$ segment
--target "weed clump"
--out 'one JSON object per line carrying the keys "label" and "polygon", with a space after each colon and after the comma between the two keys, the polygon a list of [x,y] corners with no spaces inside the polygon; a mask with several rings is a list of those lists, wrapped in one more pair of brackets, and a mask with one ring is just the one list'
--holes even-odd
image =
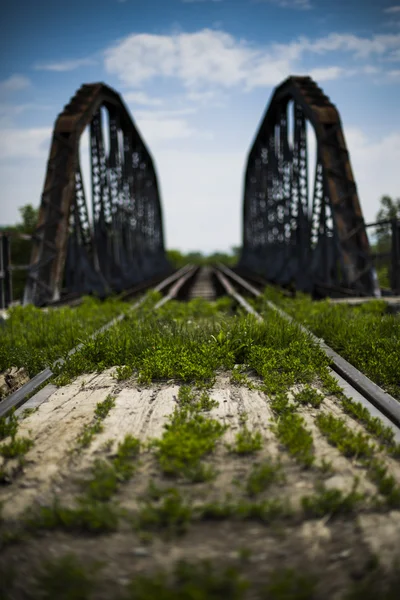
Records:
{"label": "weed clump", "polygon": [[318,484],[315,496],[307,496],[302,498],[302,506],[307,517],[318,518],[328,515],[335,516],[341,514],[347,514],[353,512],[359,502],[363,499],[363,495],[356,491],[357,481],[352,489],[348,494],[344,494],[340,489],[326,489],[323,484]]}
{"label": "weed clump", "polygon": [[90,570],[83,567],[74,555],[68,554],[59,558],[45,561],[40,570],[36,575],[35,587],[43,600],[53,600],[56,598],[62,600],[87,600],[93,591],[95,584],[93,576],[100,566],[99,564],[92,564]]}
{"label": "weed clump", "polygon": [[103,402],[97,403],[95,411],[95,419],[93,423],[85,425],[82,431],[77,440],[78,445],[78,449],[84,448],[88,447],[91,443],[95,435],[103,431],[103,427],[102,422],[106,417],[115,404],[115,398],[110,395],[109,394]]}
{"label": "weed clump", "polygon": [[[14,409],[9,416],[3,417],[0,420],[0,440],[11,438],[8,443],[2,443],[0,446],[0,455],[6,460],[18,458],[19,466],[22,467],[24,463],[24,456],[34,444],[32,439],[25,437],[17,437],[17,435],[19,424]],[[6,470],[2,468],[0,471],[0,482],[5,481],[7,477]]]}
{"label": "weed clump", "polygon": [[228,445],[230,452],[240,455],[249,455],[261,450],[263,443],[262,436],[259,431],[252,431],[248,429],[246,425],[244,425],[241,430],[236,434],[235,439],[235,443],[232,445]]}
{"label": "weed clump", "polygon": [[304,419],[299,415],[290,411],[288,414],[282,414],[272,428],[276,433],[279,439],[287,449],[290,454],[301,464],[307,468],[311,467],[315,460],[312,433],[304,427]]}
{"label": "weed clump", "polygon": [[368,458],[372,456],[374,452],[374,447],[369,444],[369,437],[361,432],[356,433],[347,427],[344,420],[333,416],[332,414],[319,414],[316,419],[316,423],[321,431],[327,438],[330,443],[338,448],[341,453],[348,457]]}
{"label": "weed clump", "polygon": [[295,395],[295,401],[301,404],[310,405],[314,408],[319,408],[323,401],[323,396],[315,389],[308,385],[307,384],[302,391]]}
{"label": "weed clump", "polygon": [[146,499],[133,521],[135,528],[140,529],[162,531],[171,534],[181,534],[185,532],[193,516],[193,512],[191,506],[185,502],[178,489],[173,488],[169,488],[164,490],[151,490],[152,498]]}
{"label": "weed clump", "polygon": [[140,452],[140,441],[128,434],[118,446],[116,454],[110,462],[103,460],[96,460],[92,468],[91,477],[87,480],[80,481],[82,494],[78,497],[76,507],[63,506],[56,497],[51,506],[42,506],[37,509],[33,507],[28,511],[25,521],[26,526],[29,530],[52,529],[60,528],[65,530],[84,531],[91,533],[99,533],[105,531],[112,531],[116,529],[121,515],[120,510],[110,502],[117,491],[120,484],[126,481],[133,475],[135,468],[134,460]]}
{"label": "weed clump", "polygon": [[219,421],[203,416],[200,412],[189,408],[176,409],[169,421],[165,426],[165,431],[161,439],[153,441],[152,446],[162,471],[167,475],[175,477],[184,477],[192,481],[203,481],[209,479],[213,472],[202,463],[203,458],[213,452],[217,442],[226,430],[226,426],[222,425]]}
{"label": "weed clump", "polygon": [[269,461],[262,464],[254,466],[248,478],[246,485],[246,491],[251,496],[257,495],[268,489],[273,483],[282,483],[285,479],[280,463],[275,464]]}
{"label": "weed clump", "polygon": [[212,566],[210,562],[203,561],[199,566],[182,561],[175,568],[172,581],[165,573],[161,572],[154,576],[140,575],[134,578],[128,588],[127,600],[148,600],[154,598],[159,598],[163,600],[187,600],[191,599],[202,600],[217,600],[221,598],[226,598],[230,600],[242,600],[249,585],[245,578],[241,576],[236,568],[230,567],[220,570]]}

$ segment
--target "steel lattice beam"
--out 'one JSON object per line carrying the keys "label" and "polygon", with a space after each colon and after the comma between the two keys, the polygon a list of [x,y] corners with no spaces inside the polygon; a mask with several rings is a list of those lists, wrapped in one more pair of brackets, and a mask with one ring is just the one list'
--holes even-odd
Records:
{"label": "steel lattice beam", "polygon": [[[320,286],[326,289],[345,288],[359,294],[379,295],[379,291],[363,217],[338,111],[328,98],[310,77],[293,77],[288,78],[275,90],[249,153],[245,177],[243,215],[243,249],[239,266],[264,275],[268,279],[280,284],[294,283],[298,289],[309,292]],[[307,123],[314,129],[316,141],[315,181],[309,182],[309,157],[307,132]]]}
{"label": "steel lattice beam", "polygon": [[[58,117],[55,124],[36,231],[34,235],[31,261],[24,297],[24,303],[45,304],[59,299],[62,291],[81,293],[96,293],[102,297],[112,290],[119,291],[146,279],[167,272],[170,268],[165,256],[161,207],[156,174],[152,158],[120,96],[114,90],[101,83],[83,85]],[[91,194],[85,188],[80,165],[79,150],[80,139],[87,127],[89,131],[89,145],[91,180]],[[106,134],[110,148],[106,148]]]}

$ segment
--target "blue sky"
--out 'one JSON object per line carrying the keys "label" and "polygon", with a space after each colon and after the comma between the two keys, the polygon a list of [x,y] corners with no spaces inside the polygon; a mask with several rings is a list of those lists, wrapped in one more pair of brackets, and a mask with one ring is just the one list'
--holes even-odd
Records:
{"label": "blue sky", "polygon": [[121,93],[155,159],[161,190],[168,247],[210,252],[240,244],[241,233],[242,183],[247,152],[274,87],[289,75],[310,74],[339,108],[365,218],[373,221],[382,194],[400,196],[400,3],[390,0],[71,0],[63,6],[53,0],[13,0],[2,13],[0,36],[0,224],[9,224],[18,220],[18,207],[28,202],[39,205],[52,127],[56,116],[82,83],[103,81]]}

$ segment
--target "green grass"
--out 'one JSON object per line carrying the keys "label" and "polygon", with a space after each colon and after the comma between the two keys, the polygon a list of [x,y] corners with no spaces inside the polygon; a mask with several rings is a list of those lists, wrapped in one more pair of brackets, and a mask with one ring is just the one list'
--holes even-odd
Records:
{"label": "green grass", "polygon": [[220,569],[215,568],[208,560],[195,565],[182,561],[174,569],[172,580],[163,571],[153,576],[143,575],[136,576],[128,587],[127,600],[218,600],[222,599],[231,600],[243,600],[249,585],[245,578],[241,576],[236,567],[227,567]]}
{"label": "green grass", "polygon": [[186,503],[178,489],[174,488],[168,488],[163,490],[159,490],[151,489],[151,497],[145,498],[140,509],[132,520],[135,528],[139,530],[148,530],[152,531],[165,532],[169,534],[181,534],[185,532],[193,518],[193,510],[190,504]]}
{"label": "green grass", "polygon": [[129,305],[113,299],[109,299],[103,302],[92,298],[85,298],[80,306],[73,308],[67,307],[56,309],[51,309],[46,312],[32,306],[10,308],[9,313],[10,317],[2,327],[0,351],[0,373],[12,366],[25,367],[31,377],[52,364],[57,359],[65,356],[67,352],[80,342],[87,340],[90,334],[119,314],[127,310]]}
{"label": "green grass", "polygon": [[63,530],[69,532],[73,532],[95,534],[100,534],[117,530],[120,514],[117,507],[110,503],[97,501],[83,496],[77,499],[77,504],[73,508],[62,505],[59,500],[55,500],[51,505],[28,510],[24,521],[24,526],[27,532],[34,533],[43,530]]}
{"label": "green grass", "polygon": [[89,600],[94,589],[94,575],[101,565],[92,565],[90,569],[83,567],[80,561],[72,554],[68,554],[58,558],[45,561],[36,576],[35,581],[35,585],[36,591],[42,600],[53,600],[56,598],[60,600]]}
{"label": "green grass", "polygon": [[305,515],[311,518],[320,518],[327,515],[334,516],[353,513],[363,496],[356,491],[357,483],[355,483],[352,490],[348,494],[344,494],[340,489],[327,489],[321,484],[317,485],[316,493],[312,496],[307,496],[302,498],[302,504]]}
{"label": "green grass", "polygon": [[328,415],[321,414],[317,416],[316,422],[322,433],[327,437],[328,441],[340,451],[346,457],[358,459],[367,470],[368,476],[377,487],[378,491],[385,499],[387,506],[394,508],[400,507],[400,487],[393,476],[388,473],[387,466],[375,456],[375,447],[370,444],[370,440],[368,436],[360,432],[354,432],[346,425],[344,420],[337,418],[330,414]]}
{"label": "green grass", "polygon": [[103,431],[103,427],[102,422],[106,417],[115,404],[115,398],[110,395],[108,395],[104,401],[97,403],[94,415],[94,421],[91,423],[84,426],[82,431],[77,440],[77,447],[73,450],[79,450],[88,447],[91,443],[95,435]]}
{"label": "green grass", "polygon": [[241,521],[253,520],[261,522],[265,524],[269,524],[279,519],[283,519],[288,517],[292,514],[288,504],[279,499],[271,499],[256,501],[245,499],[240,499],[235,502],[228,498],[224,501],[207,502],[198,507],[198,511],[197,518],[201,520],[220,520],[233,519]]}
{"label": "green grass", "polygon": [[1,441],[10,436],[14,439],[18,429],[18,420],[15,414],[15,409],[12,409],[9,415],[0,418],[0,441]]}
{"label": "green grass", "polygon": [[263,304],[266,299],[271,300],[300,322],[308,327],[313,333],[322,338],[335,350],[357,368],[400,401],[400,319],[395,315],[386,314],[386,302],[377,300],[353,307],[342,304],[333,304],[328,301],[313,302],[310,297],[303,294],[297,294],[295,299],[288,298],[275,290],[267,288],[264,293],[264,298],[259,302],[260,308],[265,315],[272,311]]}
{"label": "green grass", "polygon": [[312,434],[305,426],[304,419],[299,415],[295,413],[281,414],[273,426],[273,428],[278,438],[292,456],[303,466],[307,468],[311,467],[315,460]]}
{"label": "green grass", "polygon": [[316,419],[316,423],[320,430],[326,437],[330,443],[336,447],[344,456],[352,458],[369,458],[373,456],[374,450],[374,446],[370,444],[370,437],[361,432],[354,432],[347,426],[344,420],[333,416],[332,414],[319,414]]}
{"label": "green grass", "polygon": [[234,444],[228,446],[231,453],[239,455],[246,455],[253,454],[261,449],[263,445],[263,441],[261,433],[258,431],[250,431],[245,424],[240,431],[236,435]]}
{"label": "green grass", "polygon": [[234,316],[221,310],[206,318],[198,317],[191,303],[170,302],[156,314],[146,309],[129,316],[124,322],[99,335],[96,340],[87,342],[81,351],[68,358],[65,365],[55,372],[71,378],[85,372],[101,371],[106,368],[121,365],[137,376],[139,382],[146,384],[158,380],[175,380],[185,383],[211,385],[219,369],[234,370],[236,364],[244,366],[264,378],[264,390],[268,393],[277,393],[296,383],[310,384],[317,374],[326,372],[329,361],[318,347],[296,327],[275,316],[267,316],[265,323],[258,323],[253,316],[238,314]]}
{"label": "green grass", "polygon": [[29,531],[33,532],[44,529],[62,529],[68,531],[88,532],[92,534],[113,531],[117,528],[122,512],[117,505],[112,503],[113,498],[117,492],[120,484],[129,480],[134,473],[136,466],[135,462],[140,452],[140,441],[128,434],[117,448],[116,454],[110,461],[102,460],[96,460],[91,471],[91,478],[79,481],[82,491],[81,495],[77,498],[75,507],[63,506],[57,497],[50,506],[32,507],[28,510],[23,523]]}
{"label": "green grass", "polygon": [[32,439],[26,438],[20,438],[14,437],[9,443],[0,445],[0,455],[7,459],[11,459],[20,457],[26,454],[31,447],[32,447],[34,443]]}
{"label": "green grass", "polygon": [[165,427],[165,430],[161,438],[152,443],[159,466],[165,475],[175,477],[183,477],[195,482],[203,481],[209,479],[213,474],[212,470],[204,464],[203,459],[214,451],[217,443],[227,428],[218,421],[207,417],[190,407],[176,408]]}
{"label": "green grass", "polygon": [[315,590],[317,582],[317,578],[306,573],[302,573],[290,568],[276,570],[271,574],[270,579],[264,590],[265,598],[273,600],[312,600],[315,596]]}
{"label": "green grass", "polygon": [[246,492],[251,496],[255,496],[267,490],[273,483],[281,483],[285,481],[285,477],[283,473],[281,465],[279,463],[275,463],[270,460],[265,460],[262,464],[253,466],[246,483]]}
{"label": "green grass", "polygon": [[317,389],[310,387],[312,386],[306,385],[303,390],[295,395],[295,401],[299,403],[299,404],[310,405],[314,408],[319,408],[322,403],[324,399],[323,395],[316,390]]}
{"label": "green grass", "polygon": [[382,462],[377,459],[372,459],[368,465],[368,473],[369,477],[377,487],[379,492],[385,499],[387,505],[391,508],[400,508],[400,486],[394,477],[387,472],[387,467]]}
{"label": "green grass", "polygon": [[[13,410],[9,416],[3,417],[0,420],[0,441],[7,439],[10,441],[0,444],[0,455],[6,460],[18,459],[20,468],[24,463],[24,455],[32,448],[34,444],[33,440],[27,437],[17,437],[19,423],[14,410]],[[5,482],[8,478],[6,465],[4,468],[0,468],[0,482]]]}

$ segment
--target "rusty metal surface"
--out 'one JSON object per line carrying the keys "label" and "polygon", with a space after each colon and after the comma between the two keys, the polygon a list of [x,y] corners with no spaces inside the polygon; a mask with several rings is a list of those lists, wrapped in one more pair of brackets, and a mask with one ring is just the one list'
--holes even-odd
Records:
{"label": "rusty metal surface", "polygon": [[[360,295],[380,295],[371,257],[364,221],[338,111],[329,99],[310,77],[289,77],[274,92],[249,154],[245,178],[243,214],[243,251],[238,265],[263,275],[269,280],[281,284],[293,283],[300,290],[311,291],[318,285],[347,288]],[[314,129],[316,140],[315,180],[310,185],[307,124]]]}
{"label": "rusty metal surface", "polygon": [[[112,290],[118,292],[146,279],[167,272],[170,268],[165,256],[161,207],[156,174],[152,158],[120,96],[112,89],[101,83],[83,84],[55,121],[36,233],[33,237],[32,255],[23,302],[41,305],[59,300],[63,289],[67,293],[95,293],[103,297]],[[84,188],[79,156],[79,142],[85,128],[89,128],[91,175],[91,195]],[[107,123],[109,148],[107,152],[105,140],[105,123]]]}

